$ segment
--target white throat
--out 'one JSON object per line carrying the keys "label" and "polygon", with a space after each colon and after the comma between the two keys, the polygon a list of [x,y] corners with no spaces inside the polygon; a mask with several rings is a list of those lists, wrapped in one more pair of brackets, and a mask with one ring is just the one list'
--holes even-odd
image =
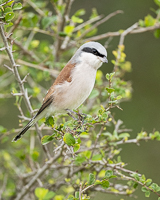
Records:
{"label": "white throat", "polygon": [[99,58],[99,57],[94,55],[90,53],[84,52],[83,51],[78,59],[79,62],[80,60],[81,64],[84,63],[84,65],[89,65],[90,67],[95,69],[96,70],[101,67],[102,63],[102,62]]}

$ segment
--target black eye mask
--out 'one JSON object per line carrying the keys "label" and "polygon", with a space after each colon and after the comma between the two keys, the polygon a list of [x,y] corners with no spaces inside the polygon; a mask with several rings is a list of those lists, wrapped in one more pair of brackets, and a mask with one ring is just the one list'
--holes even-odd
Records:
{"label": "black eye mask", "polygon": [[102,57],[106,57],[104,55],[100,53],[94,48],[93,48],[86,47],[81,50],[88,53],[91,53],[97,56]]}

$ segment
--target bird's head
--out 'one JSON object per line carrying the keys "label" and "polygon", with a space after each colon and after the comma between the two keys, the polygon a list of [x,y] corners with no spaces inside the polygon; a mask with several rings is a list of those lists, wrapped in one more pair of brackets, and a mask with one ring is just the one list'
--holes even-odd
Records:
{"label": "bird's head", "polygon": [[105,48],[100,43],[96,42],[88,42],[84,44],[77,50],[77,51],[74,57],[74,59],[75,59],[79,62],[87,63],[88,64],[92,67],[96,69],[98,69],[102,64],[103,63],[108,63],[107,56],[107,52]]}

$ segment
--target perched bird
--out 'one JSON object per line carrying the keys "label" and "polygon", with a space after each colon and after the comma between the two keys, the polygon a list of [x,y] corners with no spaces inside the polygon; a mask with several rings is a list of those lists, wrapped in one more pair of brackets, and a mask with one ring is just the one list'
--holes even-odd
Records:
{"label": "perched bird", "polygon": [[43,103],[37,113],[28,123],[22,130],[12,141],[16,141],[21,138],[24,133],[40,119],[45,116],[55,115],[55,114],[68,112],[66,111],[76,109],[87,99],[91,92],[94,86],[96,75],[97,69],[101,67],[102,63],[108,63],[107,56],[107,52],[105,48],[101,44],[97,42],[89,42],[84,44],[79,48],[60,73],[53,84],[48,91],[44,99],[43,98]]}

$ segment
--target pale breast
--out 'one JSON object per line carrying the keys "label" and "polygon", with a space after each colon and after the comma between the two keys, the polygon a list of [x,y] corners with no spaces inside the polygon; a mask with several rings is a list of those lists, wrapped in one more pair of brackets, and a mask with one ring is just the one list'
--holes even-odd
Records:
{"label": "pale breast", "polygon": [[56,85],[55,87],[54,104],[53,102],[55,112],[61,112],[61,110],[68,109],[75,109],[77,108],[87,99],[91,92],[94,86],[96,74],[96,70],[88,65],[84,64],[85,63],[81,63],[77,65],[72,71],[71,78],[72,76],[72,81],[70,82],[65,81],[63,84]]}

